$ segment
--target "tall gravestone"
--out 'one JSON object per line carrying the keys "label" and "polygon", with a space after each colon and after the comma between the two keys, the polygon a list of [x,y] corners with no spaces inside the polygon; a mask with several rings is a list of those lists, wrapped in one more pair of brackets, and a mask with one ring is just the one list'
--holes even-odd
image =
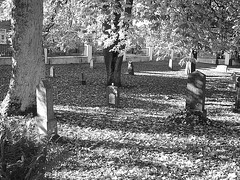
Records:
{"label": "tall gravestone", "polygon": [[192,111],[197,111],[202,112],[205,117],[206,115],[205,104],[205,100],[206,82],[206,75],[201,72],[197,71],[193,72],[188,75],[187,88],[186,105],[186,109]]}
{"label": "tall gravestone", "polygon": [[112,85],[107,87],[107,102],[108,106],[113,107],[119,107],[120,101],[120,94],[119,90],[117,86],[113,86],[115,85],[113,83]]}
{"label": "tall gravestone", "polygon": [[51,84],[48,80],[43,80],[37,85],[36,92],[37,112],[38,115],[37,120],[37,126],[39,130],[39,133],[45,136],[57,135],[57,122],[55,116],[54,118],[53,101],[53,88]]}

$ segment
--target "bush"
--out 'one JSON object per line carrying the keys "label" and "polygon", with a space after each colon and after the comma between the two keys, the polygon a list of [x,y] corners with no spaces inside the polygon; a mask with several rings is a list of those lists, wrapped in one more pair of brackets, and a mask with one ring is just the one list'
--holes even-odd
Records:
{"label": "bush", "polygon": [[46,146],[44,142],[40,142],[34,126],[29,119],[27,120],[22,117],[10,118],[4,118],[0,119],[0,179],[7,180],[17,180],[43,179],[44,171],[44,163],[46,159]]}

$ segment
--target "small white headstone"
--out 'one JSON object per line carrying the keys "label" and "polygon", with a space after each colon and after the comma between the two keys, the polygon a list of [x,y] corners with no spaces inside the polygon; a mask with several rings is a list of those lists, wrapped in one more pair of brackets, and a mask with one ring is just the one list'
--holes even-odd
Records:
{"label": "small white headstone", "polygon": [[90,61],[90,68],[93,69],[94,67],[94,62],[92,58]]}

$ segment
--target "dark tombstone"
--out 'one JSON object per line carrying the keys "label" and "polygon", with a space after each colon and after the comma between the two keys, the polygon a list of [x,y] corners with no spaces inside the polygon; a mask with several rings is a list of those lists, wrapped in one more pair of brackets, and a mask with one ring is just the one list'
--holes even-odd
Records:
{"label": "dark tombstone", "polygon": [[55,75],[55,71],[54,66],[51,66],[50,69],[50,77],[57,77]]}
{"label": "dark tombstone", "polygon": [[82,85],[86,85],[86,80],[84,76],[84,73],[81,73],[80,80],[80,81]]}
{"label": "dark tombstone", "polygon": [[46,136],[57,135],[57,122],[55,116],[54,118],[53,101],[53,88],[51,84],[48,80],[43,80],[37,85],[36,92],[37,112],[38,115],[37,120],[37,125],[40,135]]}
{"label": "dark tombstone", "polygon": [[134,68],[133,63],[134,62],[130,61],[128,63],[128,74],[133,75],[134,75]]}
{"label": "dark tombstone", "polygon": [[194,57],[197,61],[197,51],[195,50],[192,51],[193,59]]}
{"label": "dark tombstone", "polygon": [[240,110],[240,77],[237,78],[236,87],[236,94],[235,103],[233,107],[233,112],[238,112],[239,114]]}
{"label": "dark tombstone", "polygon": [[204,117],[206,116],[205,103],[205,98],[206,80],[206,75],[198,71],[194,71],[196,72],[191,73],[188,75],[187,88],[186,108],[187,110],[194,111],[198,111],[202,113]]}
{"label": "dark tombstone", "polygon": [[115,85],[113,83],[112,85],[107,87],[107,102],[108,106],[113,107],[119,107],[120,99],[120,94],[119,90],[117,86],[113,86]]}
{"label": "dark tombstone", "polygon": [[[191,72],[194,72],[196,69],[196,63],[192,62],[191,63]],[[197,51],[195,50],[193,50],[192,53],[193,58],[197,61]]]}
{"label": "dark tombstone", "polygon": [[231,77],[233,85],[233,89],[236,89],[237,77],[236,72],[235,72],[231,74]]}

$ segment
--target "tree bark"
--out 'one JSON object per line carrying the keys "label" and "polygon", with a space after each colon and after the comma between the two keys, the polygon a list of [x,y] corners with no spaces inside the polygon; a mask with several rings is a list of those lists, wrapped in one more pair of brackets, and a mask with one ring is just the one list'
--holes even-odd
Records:
{"label": "tree bark", "polygon": [[13,54],[12,61],[12,76],[10,81],[8,93],[7,94],[1,105],[1,114],[4,116],[16,115],[28,113],[36,114],[36,86],[45,75],[45,67],[43,55],[42,42],[43,11],[43,0],[13,0],[14,6],[12,16],[13,14],[13,29],[14,33],[12,39]]}
{"label": "tree bark", "polygon": [[[121,85],[121,68],[123,60],[123,56],[119,56],[119,52],[117,51],[112,51],[110,50],[120,42],[119,37],[119,36],[117,38],[112,45],[108,47],[103,50],[104,59],[106,67],[107,75],[107,85],[111,85],[113,84],[116,86],[120,87]],[[111,29],[113,32],[118,33],[118,32],[121,28],[125,28],[125,30],[127,30],[129,26],[129,21],[127,20],[127,16],[131,16],[131,12],[132,8],[133,0],[126,0],[126,2],[127,6],[125,7],[124,12],[126,16],[125,17],[124,23],[122,27],[119,27],[119,23],[121,15],[121,11],[115,12],[113,13],[115,17],[112,23],[115,26],[111,26],[110,21],[111,20],[106,20],[103,24],[103,31],[104,33],[109,35],[110,38],[110,36],[107,30]],[[115,0],[114,2],[118,10],[122,9],[121,4],[119,0]],[[103,8],[104,8],[107,13],[108,6],[105,5]],[[122,46],[120,50],[125,49],[125,46]]]}

